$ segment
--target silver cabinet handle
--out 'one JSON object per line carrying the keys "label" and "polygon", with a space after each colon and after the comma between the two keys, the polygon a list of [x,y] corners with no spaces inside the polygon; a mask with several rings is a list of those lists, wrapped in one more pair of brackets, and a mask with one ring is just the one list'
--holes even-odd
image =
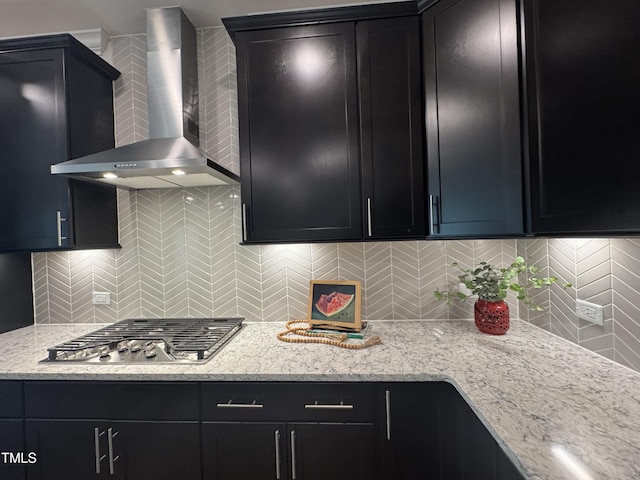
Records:
{"label": "silver cabinet handle", "polygon": [[367,197],[367,218],[368,236],[371,237],[372,235],[372,214],[371,197]]}
{"label": "silver cabinet handle", "polygon": [[429,195],[429,234],[432,235],[435,233],[434,213],[435,205],[435,198],[433,195]]}
{"label": "silver cabinet handle", "polygon": [[276,474],[276,480],[280,480],[281,476],[281,471],[280,440],[280,431],[276,430],[274,435],[275,449]]}
{"label": "silver cabinet handle", "polygon": [[304,407],[306,409],[320,409],[343,410],[350,410],[354,409],[354,405],[350,404],[344,404],[341,400],[340,404],[318,404],[317,402],[313,404],[305,404]]}
{"label": "silver cabinet handle", "polygon": [[227,402],[229,403],[220,403],[216,404],[217,409],[218,408],[262,408],[265,406],[262,404],[258,404],[254,402],[250,404],[237,404],[231,403],[231,401]]}
{"label": "silver cabinet handle", "polygon": [[243,241],[247,241],[247,212],[246,205],[244,202],[242,205],[242,237]]}
{"label": "silver cabinet handle", "polygon": [[114,457],[113,440],[118,434],[118,432],[113,432],[113,428],[109,428],[107,432],[108,434],[108,445],[109,467],[109,472],[111,475],[115,475],[115,462],[119,459],[119,455]]}
{"label": "silver cabinet handle", "polygon": [[62,245],[62,241],[67,239],[67,237],[66,236],[62,236],[62,222],[67,220],[61,216],[61,211],[57,211],[56,213],[57,229],[57,246],[61,247]]}
{"label": "silver cabinet handle", "polygon": [[100,441],[100,437],[104,432],[101,433],[97,427],[94,430],[94,435],[95,457],[95,466],[96,474],[100,474],[100,470],[101,470],[100,466],[102,458],[100,452],[100,447],[99,443]]}
{"label": "silver cabinet handle", "polygon": [[390,401],[391,393],[388,389],[385,392],[385,404],[386,420],[386,424],[387,440],[391,440],[391,412]]}
{"label": "silver cabinet handle", "polygon": [[290,435],[291,447],[291,460],[292,476],[292,480],[296,480],[296,435],[295,430],[292,430]]}

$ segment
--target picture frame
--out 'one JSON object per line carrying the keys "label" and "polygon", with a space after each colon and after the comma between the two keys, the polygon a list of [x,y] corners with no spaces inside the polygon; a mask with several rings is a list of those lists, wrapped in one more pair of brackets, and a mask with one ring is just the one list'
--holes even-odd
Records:
{"label": "picture frame", "polygon": [[360,281],[328,280],[310,280],[310,287],[308,309],[308,321],[312,326],[338,330],[360,332],[363,326],[361,318],[362,286]]}

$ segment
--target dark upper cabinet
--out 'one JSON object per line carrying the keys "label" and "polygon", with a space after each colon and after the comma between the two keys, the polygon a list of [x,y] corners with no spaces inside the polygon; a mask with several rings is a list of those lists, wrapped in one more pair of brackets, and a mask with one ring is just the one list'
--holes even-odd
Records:
{"label": "dark upper cabinet", "polygon": [[619,233],[640,231],[640,169],[638,165],[640,104],[640,65],[636,48],[640,43],[640,3],[633,0],[582,0],[558,0],[552,1],[524,0],[528,111],[532,229],[534,233]]}
{"label": "dark upper cabinet", "polygon": [[0,163],[4,171],[0,183],[0,202],[4,207],[0,228],[0,251],[30,251],[59,249],[113,247],[118,245],[116,193],[114,187],[82,183],[51,175],[50,165],[113,147],[114,143],[112,82],[120,73],[69,35],[53,35],[39,37],[0,41],[0,101],[2,108],[0,119]]}
{"label": "dark upper cabinet", "polygon": [[238,33],[236,37],[240,131],[241,180],[244,238],[245,242],[264,242],[357,239],[362,236],[358,150],[358,124],[354,24],[342,24],[272,29]]}
{"label": "dark upper cabinet", "polygon": [[358,70],[360,101],[360,123],[362,174],[365,238],[389,238],[422,237],[426,234],[424,191],[423,126],[421,92],[421,72],[419,20],[416,16],[358,22],[356,27],[358,54]]}
{"label": "dark upper cabinet", "polygon": [[514,0],[441,0],[422,12],[423,60],[429,205],[428,222],[430,234],[436,236],[498,236],[523,234],[522,152],[521,147],[518,47],[516,4]]}
{"label": "dark upper cabinet", "polygon": [[370,238],[416,238],[424,235],[424,211],[419,41],[416,4],[412,2],[393,4],[225,19],[225,25],[234,38],[237,54],[241,167],[244,241],[248,243],[273,242],[359,240]]}

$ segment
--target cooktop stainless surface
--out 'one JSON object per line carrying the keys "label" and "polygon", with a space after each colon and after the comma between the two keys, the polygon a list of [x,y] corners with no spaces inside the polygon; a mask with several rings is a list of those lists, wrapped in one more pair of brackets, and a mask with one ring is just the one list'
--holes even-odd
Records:
{"label": "cooktop stainless surface", "polygon": [[47,349],[48,357],[40,362],[86,362],[102,364],[140,364],[203,363],[208,360],[241,329],[244,318],[187,318],[183,319],[127,319]]}

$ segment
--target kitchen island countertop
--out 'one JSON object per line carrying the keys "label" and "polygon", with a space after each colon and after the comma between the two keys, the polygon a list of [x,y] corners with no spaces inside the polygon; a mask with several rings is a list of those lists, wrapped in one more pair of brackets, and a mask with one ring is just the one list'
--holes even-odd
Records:
{"label": "kitchen island countertop", "polygon": [[284,323],[246,322],[241,332],[207,363],[172,365],[116,365],[53,363],[37,363],[48,355],[45,348],[104,326],[96,324],[68,325],[36,325],[0,335],[0,379],[38,380],[255,381],[448,381],[454,384],[511,457],[530,478],[549,480],[640,479],[640,374],[519,320],[512,320],[512,327],[505,337],[481,334],[471,321],[370,321],[371,335],[378,334],[383,344],[360,350],[349,350],[325,345],[278,342],[275,334],[284,329]]}

